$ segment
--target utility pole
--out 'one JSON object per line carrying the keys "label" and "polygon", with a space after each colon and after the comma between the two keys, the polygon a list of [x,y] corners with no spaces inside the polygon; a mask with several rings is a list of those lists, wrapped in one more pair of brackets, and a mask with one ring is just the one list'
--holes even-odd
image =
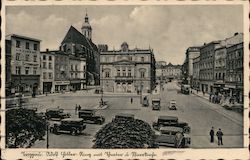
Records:
{"label": "utility pole", "polygon": [[46,132],[47,136],[46,141],[46,147],[48,150],[49,146],[49,124],[47,120],[46,123]]}

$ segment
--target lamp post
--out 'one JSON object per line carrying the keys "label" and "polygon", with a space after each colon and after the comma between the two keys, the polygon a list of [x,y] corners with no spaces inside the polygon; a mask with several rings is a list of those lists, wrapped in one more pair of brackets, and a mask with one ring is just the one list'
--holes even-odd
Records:
{"label": "lamp post", "polygon": [[100,101],[101,104],[99,105],[103,106],[103,85],[104,81],[103,77],[104,79],[103,72],[103,67],[102,65],[101,74],[102,79],[101,90],[101,103]]}
{"label": "lamp post", "polygon": [[143,87],[142,82],[141,80],[140,87],[140,102],[142,105],[142,93]]}
{"label": "lamp post", "polygon": [[46,132],[47,136],[46,141],[46,147],[48,150],[49,146],[49,124],[47,120],[46,121]]}

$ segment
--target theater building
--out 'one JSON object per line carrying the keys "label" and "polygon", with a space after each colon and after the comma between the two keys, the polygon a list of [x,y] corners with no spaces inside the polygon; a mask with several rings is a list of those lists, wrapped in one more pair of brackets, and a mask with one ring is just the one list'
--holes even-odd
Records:
{"label": "theater building", "polygon": [[100,56],[101,86],[105,92],[126,92],[130,93],[133,92],[137,93],[144,92],[151,92],[155,87],[155,61],[154,54],[152,49],[139,49],[137,48],[133,49],[129,49],[129,45],[125,42],[121,44],[121,49],[117,50],[106,50],[102,51]]}

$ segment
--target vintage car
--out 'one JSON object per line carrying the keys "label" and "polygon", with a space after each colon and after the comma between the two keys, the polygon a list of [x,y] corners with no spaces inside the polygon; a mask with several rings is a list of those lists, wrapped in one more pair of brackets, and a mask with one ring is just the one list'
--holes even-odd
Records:
{"label": "vintage car", "polygon": [[64,110],[65,109],[55,108],[53,109],[47,109],[45,115],[48,120],[55,120],[60,121],[62,119],[69,118],[71,117],[69,113],[65,113]]}
{"label": "vintage car", "polygon": [[134,120],[134,115],[132,114],[121,113],[116,115],[115,116],[112,121],[128,120]]}
{"label": "vintage car", "polygon": [[190,129],[191,130],[189,126],[188,127],[188,123],[184,122],[180,122],[178,121],[178,117],[170,116],[159,116],[156,122],[153,122],[153,125],[152,125],[155,130],[160,130],[161,127],[170,126],[179,127],[183,129],[184,133],[190,133]]}
{"label": "vintage car", "polygon": [[160,129],[160,133],[156,134],[156,138],[155,139],[156,143],[160,146],[171,146],[177,148],[184,148],[189,147],[191,143],[191,139],[189,135],[185,134],[182,128],[178,127],[163,127]]}
{"label": "vintage car", "polygon": [[155,110],[160,110],[161,106],[160,103],[160,99],[152,99],[152,109]]}
{"label": "vintage car", "polygon": [[190,94],[190,85],[184,84],[182,84],[181,87],[181,93],[186,94]]}
{"label": "vintage car", "polygon": [[172,110],[177,110],[176,103],[176,101],[175,100],[171,100],[169,103],[169,109]]}
{"label": "vintage car", "polygon": [[62,119],[60,122],[52,124],[54,125],[50,127],[50,131],[56,134],[65,133],[70,133],[72,135],[77,135],[81,134],[84,129],[86,128],[86,124],[84,124],[84,122],[82,118],[65,118],[67,119]]}
{"label": "vintage car", "polygon": [[148,107],[149,105],[148,98],[145,96],[143,99],[143,105],[144,107]]}
{"label": "vintage car", "polygon": [[96,114],[96,110],[90,109],[82,109],[78,111],[78,117],[83,119],[85,123],[90,123],[99,124],[103,124],[105,122],[105,118],[103,116],[97,115]]}

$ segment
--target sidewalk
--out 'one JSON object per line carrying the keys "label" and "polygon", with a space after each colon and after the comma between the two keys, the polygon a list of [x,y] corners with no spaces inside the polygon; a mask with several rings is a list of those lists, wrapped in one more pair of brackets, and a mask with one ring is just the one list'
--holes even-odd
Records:
{"label": "sidewalk", "polygon": [[197,96],[201,97],[208,100],[209,102],[209,94],[205,93],[204,96],[202,92],[198,92],[198,93],[194,90],[193,89],[192,94],[193,94]]}

